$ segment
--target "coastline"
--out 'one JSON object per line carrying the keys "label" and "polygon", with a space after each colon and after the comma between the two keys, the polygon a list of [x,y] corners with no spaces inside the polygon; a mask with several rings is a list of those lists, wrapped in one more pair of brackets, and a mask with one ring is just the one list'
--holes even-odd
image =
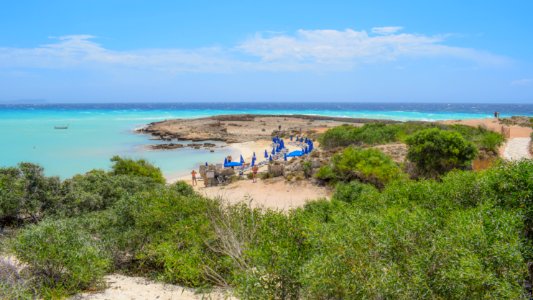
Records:
{"label": "coastline", "polygon": [[[173,119],[148,124],[137,132],[151,135],[153,139],[164,139],[176,140],[193,137],[196,142],[209,142],[214,140],[225,145],[221,147],[228,149],[228,153],[234,157],[242,156],[249,163],[254,152],[262,161],[264,149],[269,150],[271,146],[270,137],[275,134],[282,125],[280,133],[297,135],[301,132],[307,135],[322,133],[330,128],[344,124],[359,126],[372,122],[391,123],[400,123],[399,121],[370,119],[299,115],[265,115],[244,114],[240,115],[221,115],[191,119]],[[508,128],[508,139],[521,138],[529,138],[533,129],[516,125],[501,124],[500,120],[492,118],[481,118],[483,119],[453,120],[436,121],[435,123],[451,125],[452,124],[459,124],[476,127],[480,126],[493,131],[501,133],[502,127]],[[180,170],[166,176],[168,182],[173,183],[179,180],[190,182],[190,170]],[[505,157],[506,144],[500,147],[499,151],[500,157]],[[199,128],[204,131],[198,135],[195,130]],[[203,127],[197,127],[198,123],[203,123]],[[264,170],[265,166],[261,166],[260,172]],[[217,163],[212,160],[208,163]],[[414,123],[423,121],[410,121]]]}

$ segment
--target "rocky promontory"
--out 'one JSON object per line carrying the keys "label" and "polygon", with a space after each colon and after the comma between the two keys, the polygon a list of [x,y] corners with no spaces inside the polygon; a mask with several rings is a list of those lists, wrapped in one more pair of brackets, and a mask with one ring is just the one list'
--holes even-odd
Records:
{"label": "rocky promontory", "polygon": [[245,114],[241,115],[222,115],[202,118],[190,119],[174,119],[151,123],[144,128],[138,130],[138,132],[152,135],[154,138],[166,141],[179,140],[186,140],[194,142],[205,141],[222,141],[228,143],[235,143],[268,139],[277,134],[282,135],[288,135],[309,134],[315,132],[320,132],[332,127],[338,126],[344,124],[361,124],[373,122],[394,123],[398,121],[353,118],[349,118],[303,115],[260,115]]}

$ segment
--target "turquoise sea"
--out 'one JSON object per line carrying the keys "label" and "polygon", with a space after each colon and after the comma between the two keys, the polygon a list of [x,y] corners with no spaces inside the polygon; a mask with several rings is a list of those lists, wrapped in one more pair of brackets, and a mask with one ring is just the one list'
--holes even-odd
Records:
{"label": "turquoise sea", "polygon": [[[107,169],[110,165],[109,159],[114,155],[118,155],[136,158],[145,158],[161,168],[167,176],[185,175],[193,168],[207,161],[214,162],[220,161],[232,151],[230,147],[218,148],[213,154],[206,150],[183,149],[160,151],[147,150],[145,146],[157,142],[149,140],[150,136],[135,134],[134,130],[151,122],[174,118],[190,118],[222,114],[305,114],[401,120],[432,120],[480,118],[491,117],[494,111],[499,111],[501,116],[522,115],[533,116],[533,104],[447,104],[363,103],[187,103],[167,104],[6,104],[0,105],[0,129],[1,135],[0,166],[13,166],[22,161],[37,163],[44,167],[47,175],[59,176],[65,178],[97,168]],[[55,130],[54,126],[69,125],[68,130]]]}

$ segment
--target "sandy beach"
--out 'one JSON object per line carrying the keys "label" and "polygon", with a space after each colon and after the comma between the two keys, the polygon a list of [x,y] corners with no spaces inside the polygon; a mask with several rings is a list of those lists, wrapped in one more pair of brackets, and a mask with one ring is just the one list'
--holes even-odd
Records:
{"label": "sandy beach", "polygon": [[245,203],[252,206],[285,211],[303,206],[309,201],[320,199],[330,199],[331,193],[327,188],[314,185],[307,181],[291,182],[287,182],[283,177],[273,178],[274,179],[258,180],[255,184],[250,180],[242,180],[225,186],[207,187],[200,187],[196,189],[199,193],[213,199],[220,199],[228,204]]}
{"label": "sandy beach", "polygon": [[[217,126],[225,128],[222,133],[218,130],[201,132],[202,138],[210,138],[214,135],[223,140],[229,140],[228,145],[236,155],[242,155],[246,162],[250,161],[254,151],[261,162],[265,148],[268,150],[272,148],[270,136],[279,129],[279,123],[290,133],[301,127],[304,132],[321,133],[332,127],[344,124],[361,126],[367,121],[349,119],[345,121],[338,118],[334,120],[315,120],[311,122],[307,119],[295,116],[282,117],[278,116],[267,116],[253,117],[249,116],[237,122],[233,117],[228,121],[218,122],[216,117],[191,120],[185,125],[179,120],[171,120],[155,124],[155,128],[166,134],[173,134],[181,131],[180,126],[194,126],[197,120],[212,122],[216,122]],[[201,194],[211,198],[217,198],[232,204],[240,202],[250,203],[254,207],[261,207],[273,209],[287,210],[302,206],[308,201],[321,198],[328,199],[331,195],[327,188],[314,185],[308,181],[294,182],[287,182],[282,178],[264,180],[258,179],[255,184],[251,180],[245,179],[224,186],[204,187],[203,182],[199,181],[195,189]],[[508,135],[506,143],[500,148],[500,156],[507,159],[512,160],[531,157],[529,150],[531,128],[514,125],[502,124],[498,119],[481,119],[440,121],[444,124],[461,124],[475,127],[480,126],[496,132],[502,133],[502,127],[507,128]],[[174,176],[166,179],[171,183],[180,180],[191,184],[191,176]],[[405,145],[387,145],[376,147],[380,149],[395,146],[402,148],[400,152],[406,152]],[[198,137],[196,128],[187,127],[190,135]],[[291,143],[286,143],[290,151],[300,149]],[[271,133],[265,134],[261,128],[267,128]],[[261,166],[259,172],[266,171],[266,166]],[[234,136],[239,136],[239,142],[230,142],[235,140]]]}

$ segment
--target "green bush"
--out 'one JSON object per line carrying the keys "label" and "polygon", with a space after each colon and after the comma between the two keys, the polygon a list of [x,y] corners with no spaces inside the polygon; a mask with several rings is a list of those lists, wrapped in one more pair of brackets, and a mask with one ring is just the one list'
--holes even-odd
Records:
{"label": "green bush", "polygon": [[0,227],[11,224],[17,221],[22,204],[21,201],[23,194],[23,181],[19,180],[20,174],[19,170],[16,168],[2,168],[0,171]]}
{"label": "green bush", "polygon": [[113,163],[112,170],[112,174],[117,175],[126,175],[146,177],[150,178],[159,183],[164,183],[166,182],[160,169],[154,166],[145,160],[144,159],[134,160],[126,158],[122,158],[118,156],[115,156],[110,159]]}
{"label": "green bush", "polygon": [[348,146],[342,153],[336,154],[332,157],[330,165],[323,166],[315,175],[318,179],[335,183],[342,181],[347,182],[355,179],[381,187],[392,180],[401,178],[402,174],[400,169],[392,159],[376,149],[359,149]]}
{"label": "green bush", "polygon": [[496,155],[499,147],[504,142],[504,138],[500,133],[493,132],[481,127],[474,127],[463,125],[446,125],[433,123],[411,122],[392,124],[372,123],[359,127],[344,125],[336,127],[330,129],[320,136],[319,140],[322,147],[329,149],[339,147],[345,147],[351,145],[371,145],[384,144],[392,142],[405,142],[409,136],[422,130],[434,128],[457,132],[468,141],[474,143],[479,150],[491,155]]}
{"label": "green bush", "polygon": [[432,286],[436,295],[440,298],[475,299],[489,298],[500,299],[519,299],[524,297],[524,291],[522,285],[527,270],[525,261],[521,253],[521,242],[520,233],[523,225],[518,212],[481,206],[471,209],[455,211],[447,218],[445,226],[437,235],[435,242],[434,260],[431,265],[434,278]]}
{"label": "green bush", "polygon": [[407,143],[409,147],[407,158],[416,165],[418,171],[421,175],[429,177],[436,177],[454,169],[464,169],[470,166],[471,161],[475,158],[477,151],[475,146],[471,143],[467,141],[457,132],[441,130],[434,128],[420,131],[414,134],[407,139]]}
{"label": "green bush", "polygon": [[65,180],[61,186],[61,197],[57,202],[54,212],[59,215],[66,216],[73,216],[94,211],[103,210],[109,208],[120,199],[124,197],[129,197],[137,192],[153,190],[162,184],[149,177],[145,177],[125,175],[113,175],[100,170],[95,170],[82,175],[77,175],[70,179]]}
{"label": "green bush", "polygon": [[359,127],[344,125],[330,129],[320,136],[319,141],[322,147],[329,148],[342,147],[352,145],[372,145],[388,143],[396,140],[400,129],[398,126],[382,124],[383,123],[370,123]]}
{"label": "green bush", "polygon": [[132,253],[139,264],[140,270],[148,270],[157,273],[159,278],[168,282],[183,284],[196,287],[211,284],[213,279],[209,277],[209,271],[226,274],[226,266],[218,263],[217,255],[209,246],[215,242],[214,232],[210,224],[209,212],[217,212],[219,203],[196,195],[184,195],[173,187],[139,194],[119,202],[116,207],[120,226],[124,228],[131,227],[123,232],[137,243],[128,245],[135,251]]}
{"label": "green bush", "polygon": [[371,193],[375,188],[367,184],[364,184],[357,181],[352,181],[347,183],[340,183],[336,186],[334,194],[332,199],[349,203],[352,203],[360,200],[362,194],[366,194]]}
{"label": "green bush", "polygon": [[43,174],[43,168],[37,165],[29,163],[20,163],[17,168],[4,168],[0,169],[0,227],[16,221],[28,220],[32,222],[36,222],[43,218],[48,210],[54,207],[59,196],[60,186],[60,180],[56,177],[45,177]]}
{"label": "green bush", "polygon": [[248,267],[243,270],[237,271],[235,281],[239,295],[245,299],[300,299],[301,283],[299,279],[301,275],[301,266],[307,258],[309,245],[299,219],[279,212],[268,211],[255,219],[256,224],[253,228],[254,236],[243,252],[243,258]]}
{"label": "green bush", "polygon": [[519,162],[509,163],[503,163],[486,171],[485,175],[487,187],[493,193],[493,197],[497,205],[504,208],[521,209],[524,215],[523,216],[525,224],[525,233],[528,238],[533,240],[533,160],[524,160]]}
{"label": "green bush", "polygon": [[171,189],[173,189],[183,196],[191,196],[195,194],[195,192],[192,186],[183,181],[177,181],[177,182],[171,185]]}
{"label": "green bush", "polygon": [[498,154],[498,149],[503,143],[505,139],[500,133],[493,132],[481,127],[474,127],[463,125],[451,125],[450,129],[457,132],[463,136],[467,140],[475,144],[480,151],[488,152],[494,154]]}
{"label": "green bush", "polygon": [[[128,175],[114,175],[98,172],[71,180],[72,189],[94,195],[102,195],[106,204],[82,211],[74,218],[44,221],[20,231],[14,241],[15,255],[30,267],[35,277],[39,296],[50,298],[64,296],[96,284],[105,271],[122,271],[194,287],[230,286],[241,299],[446,299],[450,298],[503,299],[526,298],[523,282],[527,279],[527,262],[532,260],[533,204],[533,161],[501,163],[488,170],[477,172],[454,170],[436,180],[390,180],[379,190],[370,185],[344,178],[358,179],[368,173],[352,174],[355,170],[372,170],[371,174],[389,174],[387,157],[376,150],[349,148],[339,154],[322,174],[338,183],[331,201],[322,200],[308,203],[302,208],[286,212],[252,209],[245,205],[224,205],[196,194],[184,182],[173,185],[154,184],[151,178]],[[6,287],[0,283],[0,295],[28,295],[34,292],[26,286]],[[4,178],[20,178],[4,170]]]}
{"label": "green bush", "polygon": [[102,278],[109,266],[109,260],[99,248],[94,240],[83,230],[75,226],[67,220],[60,220],[56,221],[44,221],[37,225],[31,225],[18,234],[14,242],[13,248],[18,259],[28,265],[32,273],[37,279],[42,292],[54,294],[55,292],[70,294],[98,283]]}

